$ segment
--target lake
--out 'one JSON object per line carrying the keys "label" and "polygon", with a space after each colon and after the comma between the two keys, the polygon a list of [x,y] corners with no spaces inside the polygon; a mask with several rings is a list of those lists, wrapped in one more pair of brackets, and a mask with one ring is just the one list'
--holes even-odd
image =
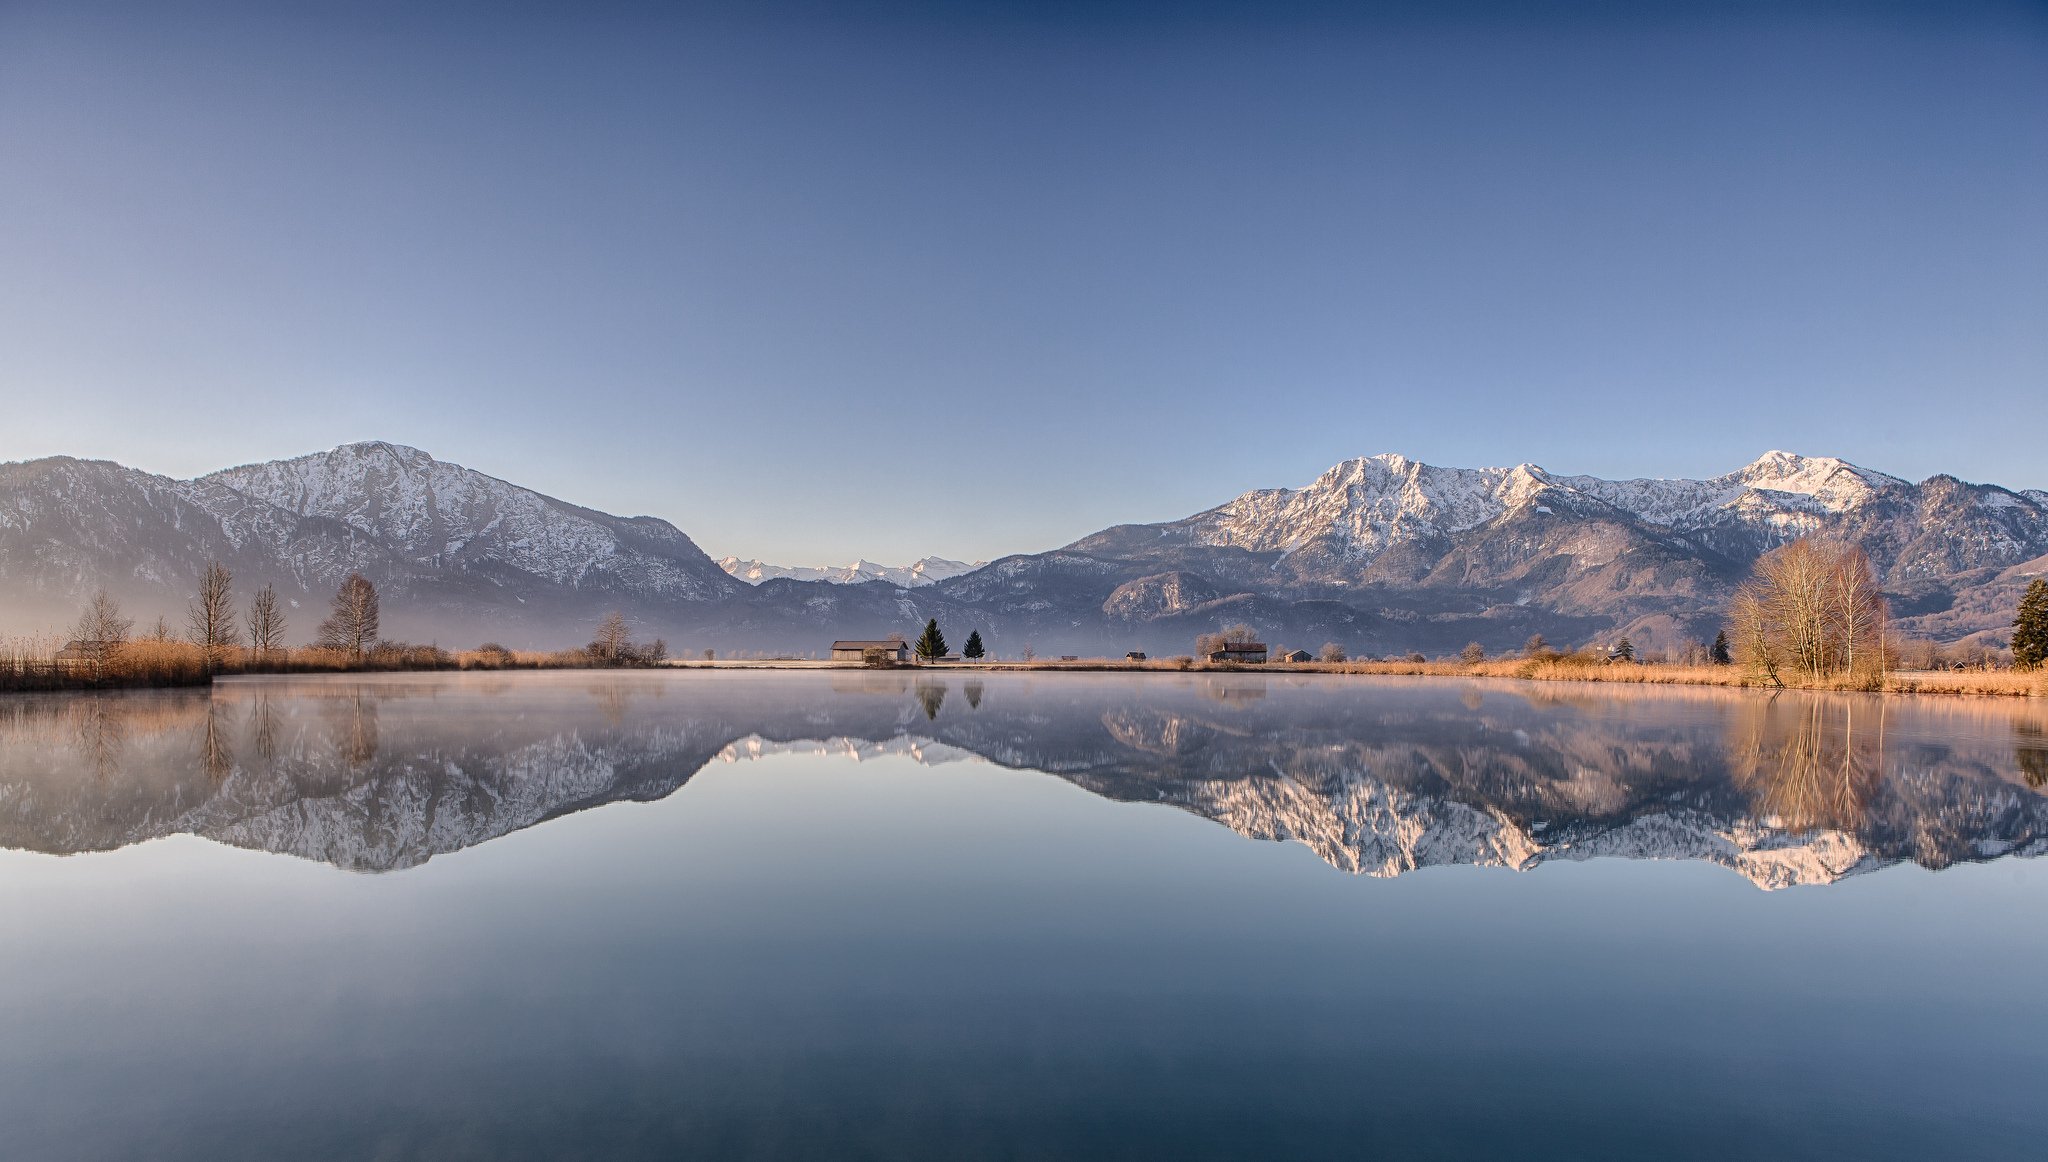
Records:
{"label": "lake", "polygon": [[53,1159],[999,1158],[1897,1158],[2037,1156],[2048,1119],[2048,864],[2048,708],[2037,703],[1338,676],[721,671],[231,679],[210,690],[0,697],[0,1158]]}

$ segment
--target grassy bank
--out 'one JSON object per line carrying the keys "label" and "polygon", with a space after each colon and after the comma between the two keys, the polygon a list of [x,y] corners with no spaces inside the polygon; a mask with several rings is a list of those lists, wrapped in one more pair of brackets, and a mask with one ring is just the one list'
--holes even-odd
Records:
{"label": "grassy bank", "polygon": [[[1545,658],[1507,658],[1470,663],[1451,661],[1385,661],[1326,663],[1215,664],[1175,658],[1130,662],[1113,658],[1062,660],[996,660],[893,667],[881,672],[919,673],[988,672],[1335,674],[1460,678],[1496,678],[1534,681],[1749,688],[2048,698],[2048,672],[2027,673],[2008,670],[1934,671],[1892,671],[1879,680],[1873,675],[1841,678],[1820,682],[1774,682],[1738,664],[1695,666],[1665,663],[1612,664],[1584,655],[1557,655]],[[665,663],[671,667],[694,669],[760,669],[855,670],[868,668],[848,662],[731,659],[718,661],[681,661]]]}
{"label": "grassy bank", "polygon": [[[1507,658],[1468,663],[1453,661],[1367,661],[1332,663],[1215,664],[1177,658],[1131,662],[1107,659],[958,662],[907,668],[912,672],[1159,672],[1372,675],[1687,686],[1810,689],[1928,694],[2048,698],[2048,672],[2026,673],[2003,670],[1889,672],[1880,681],[1871,676],[1779,685],[1744,667],[1658,663],[1612,664],[1588,655],[1552,655],[1540,658]],[[216,677],[233,675],[586,669],[607,668],[587,650],[515,651],[493,646],[455,652],[430,645],[385,644],[362,654],[310,647],[255,653],[231,649],[210,660],[200,647],[180,641],[126,642],[101,662],[69,663],[58,660],[60,642],[47,638],[0,640],[0,692],[78,690],[205,685]],[[862,669],[852,663],[723,660],[668,662],[667,667],[695,669]]]}
{"label": "grassy bank", "polygon": [[515,651],[493,646],[455,652],[432,645],[385,643],[363,653],[311,647],[256,652],[239,648],[217,651],[211,659],[203,648],[183,641],[140,640],[123,643],[96,660],[66,659],[60,655],[62,642],[48,636],[0,640],[0,692],[51,691],[208,685],[215,677],[245,674],[298,674],[597,668],[601,664],[587,650]]}

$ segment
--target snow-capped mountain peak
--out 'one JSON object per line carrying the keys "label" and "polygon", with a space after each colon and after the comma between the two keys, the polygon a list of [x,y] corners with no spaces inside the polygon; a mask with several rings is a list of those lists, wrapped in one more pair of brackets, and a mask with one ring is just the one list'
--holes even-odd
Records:
{"label": "snow-capped mountain peak", "polygon": [[847,566],[808,567],[775,565],[758,560],[728,556],[716,562],[727,574],[752,585],[775,579],[852,584],[881,580],[906,588],[923,587],[979,568],[987,562],[966,563],[933,556],[924,557],[906,566],[888,566],[860,559]]}
{"label": "snow-capped mountain peak", "polygon": [[1477,469],[1437,467],[1390,452],[1337,463],[1304,488],[1256,490],[1186,522],[1196,542],[1268,551],[1291,551],[1311,542],[1340,543],[1346,556],[1369,558],[1394,545],[1466,532],[1519,510],[1552,511],[1551,502],[1589,501],[1654,526],[1682,532],[1725,522],[1772,528],[1779,534],[1802,530],[1814,517],[1847,513],[1886,493],[1910,488],[1907,482],[1833,458],[1772,451],[1740,469],[1714,478],[1610,480],[1591,476],[1557,476],[1534,464]]}
{"label": "snow-capped mountain peak", "polygon": [[201,478],[195,483],[218,485],[305,517],[333,520],[373,539],[421,565],[494,571],[508,568],[567,586],[624,583],[638,590],[688,597],[712,596],[722,587],[701,551],[673,526],[651,518],[620,518],[571,505],[404,445],[368,440],[294,458],[227,469]]}

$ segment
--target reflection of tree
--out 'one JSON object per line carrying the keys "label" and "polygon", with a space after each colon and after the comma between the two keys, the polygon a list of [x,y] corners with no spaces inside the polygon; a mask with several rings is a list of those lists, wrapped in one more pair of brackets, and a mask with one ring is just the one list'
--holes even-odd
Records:
{"label": "reflection of tree", "polygon": [[964,686],[964,693],[970,709],[979,710],[984,692],[984,684],[979,681],[967,681]]}
{"label": "reflection of tree", "polygon": [[928,720],[935,720],[939,711],[943,704],[947,693],[947,687],[941,683],[919,682],[915,688],[916,696]]}
{"label": "reflection of tree", "polygon": [[217,784],[224,781],[233,768],[232,734],[234,726],[234,714],[231,705],[223,699],[209,699],[201,727],[200,763],[210,780]]}
{"label": "reflection of tree", "polygon": [[664,685],[626,677],[618,677],[591,685],[590,690],[608,724],[615,728],[622,726],[632,702],[636,697],[649,696],[658,698],[664,695],[666,689]]}
{"label": "reflection of tree", "polygon": [[631,698],[631,692],[621,681],[598,684],[591,691],[608,725],[614,728],[621,727]]}
{"label": "reflection of tree", "polygon": [[329,736],[336,750],[350,766],[361,766],[374,760],[378,752],[378,721],[376,699],[366,695],[363,687],[357,685],[347,696],[331,699],[324,708],[329,719]]}
{"label": "reflection of tree", "polygon": [[1227,705],[1240,705],[1260,701],[1268,696],[1267,684],[1264,678],[1236,678],[1232,679],[1214,679],[1203,682],[1199,688],[1203,697]]}
{"label": "reflection of tree", "polygon": [[2015,723],[2015,761],[2028,786],[2038,788],[2048,785],[2048,735],[2040,726],[2028,723]]}
{"label": "reflection of tree", "polygon": [[81,699],[73,708],[73,728],[78,748],[93,768],[96,778],[104,781],[119,770],[119,761],[126,742],[125,718],[111,709],[106,697],[97,694]]}
{"label": "reflection of tree", "polygon": [[253,742],[257,754],[267,766],[276,759],[276,717],[269,696],[260,694],[252,711],[251,721]]}
{"label": "reflection of tree", "polygon": [[1776,694],[1748,703],[1731,719],[1729,767],[1737,786],[1750,796],[1755,814],[1788,831],[1836,830],[1856,832],[1865,826],[1873,793],[1882,775],[1885,704],[1852,698],[1807,697]]}

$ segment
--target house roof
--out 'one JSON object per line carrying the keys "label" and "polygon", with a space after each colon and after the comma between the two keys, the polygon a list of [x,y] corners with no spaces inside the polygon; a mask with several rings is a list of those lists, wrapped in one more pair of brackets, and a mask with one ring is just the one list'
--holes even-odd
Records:
{"label": "house roof", "polygon": [[908,649],[907,643],[899,641],[887,640],[841,640],[832,642],[832,649],[836,650],[849,649]]}
{"label": "house roof", "polygon": [[1243,643],[1230,643],[1226,642],[1215,652],[1264,652],[1268,650],[1266,644],[1257,642]]}

